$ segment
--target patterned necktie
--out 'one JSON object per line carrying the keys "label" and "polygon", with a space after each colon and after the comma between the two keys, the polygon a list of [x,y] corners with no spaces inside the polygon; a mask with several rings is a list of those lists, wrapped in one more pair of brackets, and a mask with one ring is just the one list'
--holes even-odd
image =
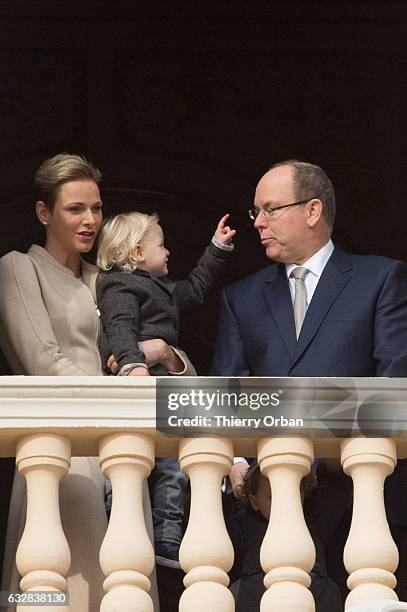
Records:
{"label": "patterned necktie", "polygon": [[292,270],[291,275],[295,280],[295,288],[294,311],[294,315],[297,339],[298,339],[305,316],[306,308],[306,288],[304,280],[309,270],[303,267],[297,267]]}

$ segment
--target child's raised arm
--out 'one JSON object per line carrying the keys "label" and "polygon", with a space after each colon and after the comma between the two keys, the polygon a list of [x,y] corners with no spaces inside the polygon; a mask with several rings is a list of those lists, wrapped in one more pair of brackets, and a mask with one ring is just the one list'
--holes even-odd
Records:
{"label": "child's raised arm", "polygon": [[237,231],[226,225],[229,216],[229,212],[220,219],[211,242],[186,280],[176,282],[176,296],[179,307],[181,311],[192,306],[203,302],[207,290],[214,286],[215,283],[225,271],[234,246],[231,242]]}

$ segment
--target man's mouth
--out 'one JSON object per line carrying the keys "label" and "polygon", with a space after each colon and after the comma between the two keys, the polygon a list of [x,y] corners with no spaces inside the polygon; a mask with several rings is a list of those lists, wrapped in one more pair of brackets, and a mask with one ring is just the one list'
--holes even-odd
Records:
{"label": "man's mouth", "polygon": [[261,244],[264,246],[268,246],[271,242],[275,242],[275,238],[271,237],[261,237]]}

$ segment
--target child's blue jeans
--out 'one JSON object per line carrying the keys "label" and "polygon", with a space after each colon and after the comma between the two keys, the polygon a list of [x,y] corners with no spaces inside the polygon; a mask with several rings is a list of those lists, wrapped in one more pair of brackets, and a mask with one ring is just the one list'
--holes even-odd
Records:
{"label": "child's blue jeans", "polygon": [[154,537],[156,548],[162,550],[162,544],[169,543],[175,544],[178,549],[182,539],[183,522],[188,478],[181,470],[178,459],[174,458],[157,458],[155,469],[155,482],[153,499],[154,499],[152,511],[153,519]]}
{"label": "child's blue jeans", "polygon": [[[154,538],[156,547],[164,557],[167,542],[173,544],[177,552],[181,542],[183,533],[183,525],[188,477],[180,469],[178,458],[156,458],[156,466],[154,471],[155,479],[152,514],[153,518]],[[106,512],[110,515],[112,500],[112,488],[110,479],[105,479],[105,500]]]}

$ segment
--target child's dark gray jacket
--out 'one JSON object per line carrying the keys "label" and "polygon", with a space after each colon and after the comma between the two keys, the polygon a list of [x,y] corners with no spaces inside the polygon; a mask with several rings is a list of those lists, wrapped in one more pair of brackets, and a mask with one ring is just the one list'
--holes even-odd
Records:
{"label": "child's dark gray jacket", "polygon": [[[137,341],[160,338],[168,344],[176,347],[178,343],[180,312],[196,304],[202,303],[206,292],[215,282],[218,276],[224,271],[230,252],[219,248],[211,243],[206,249],[187,279],[174,282],[165,277],[159,278],[154,277],[144,270],[138,269],[132,272],[126,272],[114,267],[109,273],[99,275],[97,283],[97,301],[101,314],[100,353],[105,369],[108,357],[113,353],[120,368],[131,363],[145,363],[144,354],[138,349]],[[155,375],[166,375],[167,371],[160,365],[149,370]]]}

